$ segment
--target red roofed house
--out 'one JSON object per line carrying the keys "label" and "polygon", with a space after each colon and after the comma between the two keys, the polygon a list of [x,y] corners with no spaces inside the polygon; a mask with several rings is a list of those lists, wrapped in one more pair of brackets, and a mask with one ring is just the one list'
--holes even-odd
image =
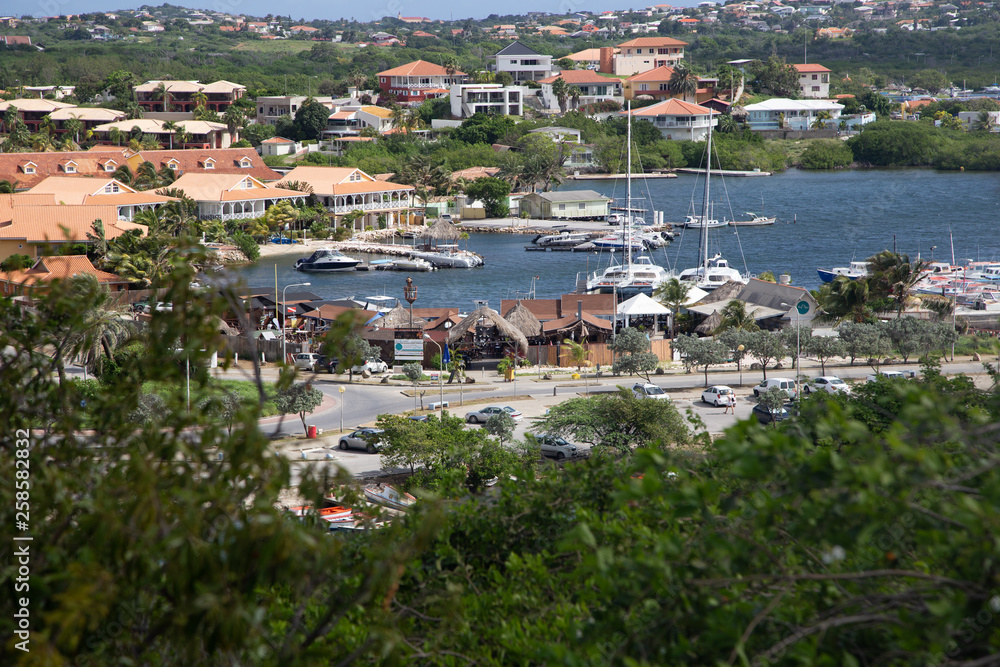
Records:
{"label": "red roofed house", "polygon": [[613,73],[617,75],[624,75],[629,76],[662,66],[672,67],[679,63],[684,57],[684,48],[688,43],[668,37],[639,37],[618,45],[619,53],[614,55],[613,64]]}
{"label": "red roofed house", "polygon": [[426,17],[404,17],[400,15],[397,15],[397,19],[405,23],[413,24],[416,23],[429,23],[430,19]]}
{"label": "red roofed house", "polygon": [[799,84],[803,98],[821,99],[825,99],[829,97],[829,78],[831,70],[821,65],[815,64],[793,64],[799,75]]}
{"label": "red roofed house", "polygon": [[718,121],[718,114],[713,114],[709,108],[675,99],[670,99],[659,103],[631,111],[632,118],[645,120],[653,124],[667,140],[681,140],[700,141],[706,138],[709,126],[716,126]]}
{"label": "red roofed house", "polygon": [[31,40],[30,36],[0,36],[0,42],[3,42],[7,47],[21,45],[31,46]]}
{"label": "red roofed house", "polygon": [[280,189],[284,184],[297,181],[309,185],[322,204],[334,214],[337,225],[341,224],[343,216],[358,211],[365,213],[353,223],[356,229],[362,229],[366,227],[379,228],[379,218],[383,215],[387,228],[399,224],[400,219],[408,215],[413,186],[380,181],[359,169],[351,168],[312,166],[298,166],[284,176],[283,180],[271,185]]}
{"label": "red roofed house", "polygon": [[30,269],[0,274],[0,295],[11,296],[29,293],[51,281],[58,279],[63,280],[78,275],[94,275],[99,283],[108,286],[110,291],[119,291],[127,289],[129,282],[118,275],[97,269],[86,255],[69,255],[65,256],[40,256]]}
{"label": "red roofed house", "polygon": [[[645,95],[658,99],[681,98],[677,94],[669,90],[669,83],[674,71],[672,67],[662,66],[635,75],[626,80],[624,86],[624,95],[626,99],[634,99],[638,96]],[[698,77],[698,87],[694,96],[683,96],[684,101],[699,104],[715,98],[717,79],[705,79]]]}
{"label": "red roofed house", "polygon": [[[558,108],[562,110],[570,106],[575,107],[592,103],[622,97],[622,82],[616,78],[605,77],[591,70],[565,70],[556,75],[539,81],[542,87],[542,99],[545,107],[551,109]],[[553,83],[561,77],[571,88],[579,91],[579,98],[560,101],[553,92]]]}
{"label": "red roofed house", "polygon": [[395,68],[378,73],[380,89],[385,93],[394,95],[401,105],[418,105],[426,99],[432,99],[449,96],[451,84],[465,83],[469,79],[464,72],[454,70],[450,71],[441,65],[419,60]]}

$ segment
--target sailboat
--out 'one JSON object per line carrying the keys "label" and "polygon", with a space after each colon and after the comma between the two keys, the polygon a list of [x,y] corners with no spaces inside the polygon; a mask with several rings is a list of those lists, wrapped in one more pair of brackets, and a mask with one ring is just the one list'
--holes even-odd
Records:
{"label": "sailboat", "polygon": [[[737,270],[729,266],[728,261],[719,254],[709,257],[708,251],[709,247],[708,236],[709,226],[705,225],[701,227],[702,232],[700,240],[701,261],[699,266],[687,269],[680,273],[679,279],[693,284],[703,290],[709,291],[721,286],[730,281],[734,281],[746,284],[749,280]],[[712,116],[710,111],[709,124],[707,138],[705,184],[702,220],[710,220],[710,212],[711,208],[710,193],[712,130]]]}
{"label": "sailboat", "polygon": [[[651,296],[654,289],[671,277],[668,271],[654,263],[648,255],[642,253],[641,247],[642,241],[634,243],[633,215],[623,215],[622,226],[619,237],[624,256],[624,262],[620,264],[613,264],[601,271],[597,271],[586,278],[586,293],[617,294],[619,299],[627,299],[641,292]],[[632,152],[631,133],[632,116],[629,103],[627,110],[627,127],[626,212],[632,212],[631,176],[631,156]],[[633,258],[633,251],[640,253]]]}

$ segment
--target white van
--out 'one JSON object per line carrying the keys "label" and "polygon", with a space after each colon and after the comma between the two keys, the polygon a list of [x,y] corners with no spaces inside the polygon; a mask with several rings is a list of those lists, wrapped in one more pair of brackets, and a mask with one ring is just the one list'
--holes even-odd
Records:
{"label": "white van", "polygon": [[791,400],[797,398],[797,385],[795,379],[785,378],[769,378],[753,388],[754,397],[758,397],[772,387],[776,387],[784,391]]}

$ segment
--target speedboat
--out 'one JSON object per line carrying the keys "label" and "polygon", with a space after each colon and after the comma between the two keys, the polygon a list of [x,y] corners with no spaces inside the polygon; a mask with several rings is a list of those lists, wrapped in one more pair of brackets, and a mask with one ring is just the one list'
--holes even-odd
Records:
{"label": "speedboat", "polygon": [[533,240],[534,244],[544,247],[574,247],[586,242],[590,239],[590,234],[585,232],[572,232],[564,231],[557,234],[540,235]]}
{"label": "speedboat", "polygon": [[751,212],[746,212],[746,214],[750,218],[746,220],[733,220],[729,222],[730,225],[735,226],[760,226],[773,225],[776,221],[776,216],[769,217]]}
{"label": "speedboat", "polygon": [[433,271],[437,268],[427,260],[413,257],[409,258],[397,258],[392,261],[392,270],[402,271],[423,272]]}
{"label": "speedboat", "polygon": [[362,261],[347,256],[337,250],[330,248],[322,248],[317,250],[308,258],[300,259],[295,262],[294,269],[305,272],[338,272],[354,270]]}
{"label": "speedboat", "polygon": [[818,273],[821,280],[826,283],[831,282],[839,276],[843,276],[851,280],[857,280],[858,278],[865,277],[869,274],[868,261],[852,261],[848,267],[836,267],[829,269],[818,269]]}

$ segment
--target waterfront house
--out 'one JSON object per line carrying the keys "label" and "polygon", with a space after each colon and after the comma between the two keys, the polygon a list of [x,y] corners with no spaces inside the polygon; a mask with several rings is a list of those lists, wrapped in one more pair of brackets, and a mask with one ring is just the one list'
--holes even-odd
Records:
{"label": "waterfront house", "polygon": [[663,66],[673,67],[683,60],[686,42],[667,37],[640,37],[625,42],[618,45],[619,53],[612,55],[613,73],[617,75],[629,76]]}
{"label": "waterfront house", "polygon": [[263,216],[270,207],[282,201],[289,201],[293,203],[302,203],[308,195],[304,192],[268,186],[248,174],[220,174],[192,173],[182,175],[171,184],[171,188],[181,190],[197,203],[199,220],[218,219],[224,221],[239,219],[251,219]]}
{"label": "waterfront house", "polygon": [[553,91],[553,83],[561,77],[572,89],[576,89],[580,95],[575,100],[571,97],[563,102],[569,109],[601,101],[611,100],[620,102],[622,93],[622,82],[616,78],[605,77],[591,70],[563,70],[560,74],[540,80],[543,107],[550,109],[561,109],[560,101]]}
{"label": "waterfront house", "polygon": [[197,81],[152,80],[135,87],[136,103],[146,111],[168,111],[191,112],[198,105],[197,96],[205,95],[204,105],[209,109],[221,114],[232,104],[245,95],[247,87],[227,81],[218,81],[208,84],[203,84]]}
{"label": "waterfront house", "polygon": [[426,99],[434,99],[450,95],[450,86],[467,82],[468,78],[465,73],[457,70],[450,70],[442,66],[421,60],[413,62],[378,73],[379,87],[384,93],[393,95],[402,106],[417,106]]}
{"label": "waterfront house", "polygon": [[68,206],[90,205],[114,206],[116,211],[114,219],[127,221],[131,221],[139,211],[157,208],[176,199],[149,191],[139,191],[113,178],[83,178],[76,176],[52,176],[45,179],[30,189],[28,193],[36,195],[51,195],[53,204]]}
{"label": "waterfront house", "polygon": [[708,128],[716,126],[718,122],[718,115],[713,113],[711,109],[677,99],[670,99],[653,105],[632,110],[631,114],[633,118],[647,121],[651,123],[658,129],[666,140],[679,140],[702,141],[707,137]]}
{"label": "waterfront house", "polygon": [[521,86],[505,86],[494,83],[483,84],[455,84],[450,87],[451,115],[460,118],[467,118],[477,113],[507,115],[520,117],[523,113],[524,108],[523,104],[525,96],[529,94],[529,89]]}
{"label": "waterfront house", "polygon": [[829,97],[829,81],[831,70],[821,65],[815,64],[794,64],[793,66],[799,74],[799,85],[802,97],[812,99],[824,99]]}
{"label": "waterfront house", "polygon": [[[685,307],[690,312],[708,318],[720,311],[732,300],[742,302],[748,314],[752,316],[761,328],[773,330],[789,325],[802,324],[811,325],[818,312],[818,303],[806,288],[754,279],[750,279],[747,284],[731,281],[711,292],[700,300]],[[802,301],[806,302],[808,307],[805,313],[800,315],[795,305]]]}
{"label": "waterfront house", "polygon": [[550,77],[558,68],[553,69],[552,56],[538,53],[527,47],[518,41],[514,41],[502,49],[496,54],[492,69],[496,72],[506,72],[511,75],[514,83],[520,83],[526,81],[538,81]]}
{"label": "waterfront house", "polygon": [[749,127],[753,130],[783,129],[802,130],[811,130],[821,112],[828,112],[831,118],[825,122],[832,127],[837,127],[844,105],[824,100],[793,100],[785,98],[775,98],[758,103],[746,105],[745,109],[748,114]]}
{"label": "waterfront house", "polygon": [[603,219],[609,214],[611,199],[593,190],[572,190],[572,191],[529,193],[521,199],[520,206],[522,213],[527,212],[531,218],[554,219]]}
{"label": "waterfront house", "polygon": [[281,188],[283,184],[297,181],[308,185],[319,200],[334,216],[336,225],[340,225],[344,216],[357,212],[364,214],[354,221],[354,229],[379,228],[381,217],[388,227],[401,223],[401,218],[407,217],[410,209],[413,186],[380,181],[356,168],[309,166],[299,166],[290,171],[283,179],[272,186]]}
{"label": "waterfront house", "polygon": [[109,291],[119,291],[128,289],[128,281],[118,275],[97,269],[86,255],[68,255],[64,256],[40,256],[29,269],[4,273],[0,273],[0,295],[6,296],[25,295],[40,291],[53,280],[64,280],[79,275],[92,275],[98,283],[107,287]]}

